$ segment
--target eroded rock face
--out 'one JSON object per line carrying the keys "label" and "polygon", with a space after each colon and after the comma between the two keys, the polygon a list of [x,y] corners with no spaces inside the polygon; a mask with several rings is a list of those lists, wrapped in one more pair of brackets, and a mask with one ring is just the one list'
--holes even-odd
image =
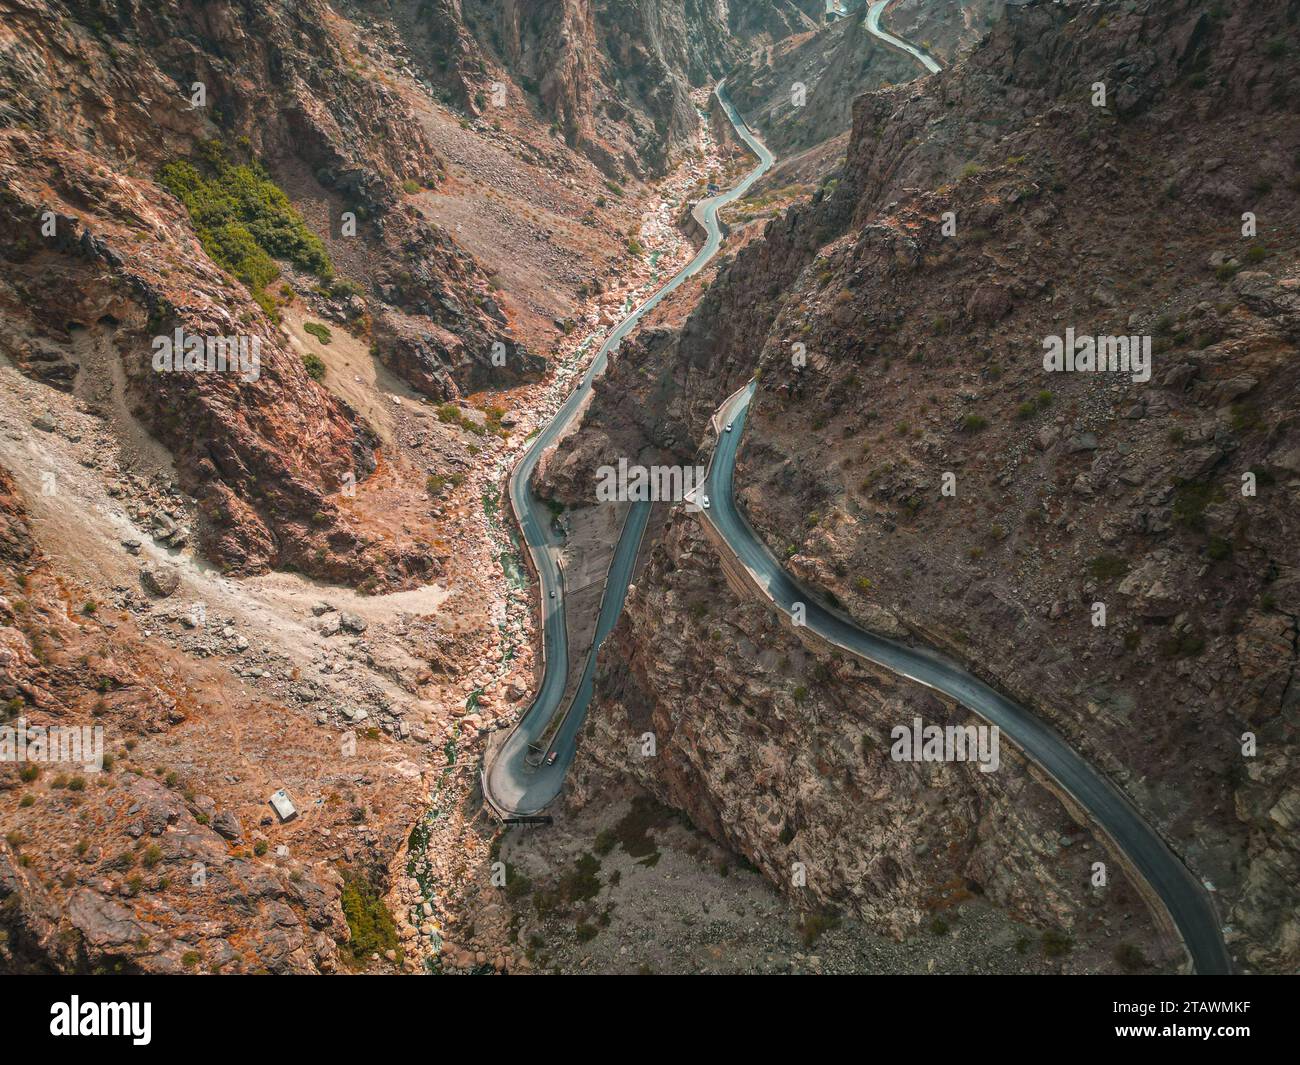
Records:
{"label": "eroded rock face", "polygon": [[818,5],[787,0],[619,0],[614,3],[568,0],[539,4],[517,0],[435,0],[431,3],[410,1],[383,5],[405,29],[418,67],[460,106],[475,114],[490,112],[490,92],[499,72],[535,102],[566,140],[614,179],[660,174],[694,134],[699,119],[688,93],[724,73],[754,44],[810,29],[815,23],[803,9]]}
{"label": "eroded rock face", "polygon": [[[224,972],[251,966],[273,972],[312,972],[335,966],[338,939],[348,937],[338,904],[340,877],[330,866],[273,868],[249,855],[232,853],[224,838],[238,838],[238,821],[225,809],[210,828],[204,802],[143,773],[115,772],[106,759],[101,766],[5,762],[0,768],[0,808],[6,836],[0,847],[0,967],[7,972],[110,971],[170,973],[193,971],[199,961]],[[64,659],[79,633],[56,598],[56,583],[32,576],[44,561],[33,545],[24,509],[8,472],[0,469],[0,718],[7,730],[95,724],[107,735],[108,755],[116,754],[125,734],[163,731],[180,721],[176,701],[122,661],[86,656],[81,665]],[[79,709],[89,662],[104,680],[94,719]],[[38,802],[20,803],[19,791],[41,793]],[[87,823],[87,790],[94,808],[93,829]],[[18,603],[11,593],[22,582],[24,598]]]}
{"label": "eroded rock face", "polygon": [[[1099,906],[1087,887],[1090,861],[1108,859],[1096,840],[1034,779],[1004,742],[997,771],[984,774],[975,763],[910,764],[890,759],[891,732],[897,725],[965,723],[962,709],[886,672],[864,667],[797,635],[750,595],[738,596],[723,578],[719,557],[691,516],[673,518],[604,653],[620,666],[601,670],[599,711],[593,714],[575,765],[574,801],[591,802],[610,782],[628,777],[756,865],[800,906],[848,910],[895,937],[910,934],[946,903],[977,892],[1006,907],[1023,919],[1085,937],[1137,916],[1122,934],[1137,938],[1152,955],[1161,951],[1139,901],[1125,883]],[[655,737],[654,756],[643,757],[645,734]]]}
{"label": "eroded rock face", "polygon": [[790,157],[850,130],[855,96],[887,85],[908,83],[926,72],[914,58],[888,46],[867,32],[861,14],[836,20],[816,33],[791,37],[768,48],[751,53],[728,74],[727,93],[746,118],[762,130],[765,142],[782,157]]}
{"label": "eroded rock face", "polygon": [[[105,817],[93,845],[74,861],[64,883],[56,886],[19,861],[24,846],[0,848],[0,896],[7,935],[0,949],[0,963],[8,971],[192,973],[200,957],[214,970],[236,971],[247,966],[251,955],[257,969],[276,974],[306,974],[335,968],[339,957],[336,941],[348,936],[338,903],[342,877],[327,864],[291,877],[288,872],[245,857],[233,856],[217,831],[199,823],[176,791],[148,778],[130,776],[100,808]],[[148,838],[143,861],[170,871],[177,884],[165,891],[142,890],[121,867],[119,847],[128,847],[132,838]],[[75,831],[75,804],[69,800],[46,804],[47,829],[54,836]],[[225,915],[225,919],[204,919],[204,912]]]}
{"label": "eroded rock face", "polygon": [[[592,467],[646,443],[675,441],[685,462],[715,406],[757,368],[761,373],[736,476],[741,502],[777,556],[869,626],[896,623],[1030,704],[1126,790],[1198,874],[1214,884],[1234,930],[1229,946],[1245,967],[1278,972],[1295,966],[1294,900],[1282,886],[1299,862],[1283,768],[1295,759],[1297,588],[1295,463],[1297,218],[1288,186],[1296,181],[1295,55],[1263,43],[1286,35],[1283,10],[1208,8],[1190,1],[1170,4],[1034,5],[1012,8],[971,55],[921,88],[876,92],[857,99],[847,163],[833,192],[787,212],[725,266],[679,335],[625,347],[586,418],[595,431],[554,457],[555,491],[586,482]],[[690,615],[685,590],[664,562],[643,579],[608,653],[590,741],[609,750],[627,720],[673,722],[684,699],[702,736],[723,733],[757,766],[766,741],[794,758],[800,790],[824,788],[822,774],[798,761],[813,725],[796,706],[773,724],[774,742],[735,729],[726,699],[693,699],[718,667],[710,655],[661,672],[638,656],[675,641]],[[753,809],[789,807],[788,793],[773,802],[764,773],[719,775],[731,752],[702,746],[630,770],[702,822],[744,840],[774,877],[789,855],[770,839],[717,814],[743,788]],[[1079,334],[1151,337],[1150,380],[1117,373],[1044,373],[1042,341],[1071,327]],[[760,661],[765,643],[707,600],[700,621],[721,633],[717,660]],[[816,700],[878,698],[887,680],[830,677],[807,685],[817,722],[839,715]],[[874,824],[870,811],[851,828],[824,810],[844,849]],[[1095,109],[1078,88],[1103,79],[1110,105]],[[1269,220],[1268,236],[1241,236],[1244,212]],[[1003,862],[1020,863],[1033,845],[1002,839]],[[1260,744],[1253,758],[1241,753],[1245,730]],[[807,346],[805,366],[790,357],[794,341]]]}
{"label": "eroded rock face", "polygon": [[[215,138],[239,161],[262,159],[298,202],[309,204],[324,232],[326,216],[351,212],[359,223],[354,244],[332,246],[347,256],[353,294],[320,307],[371,339],[376,355],[414,388],[437,400],[455,399],[467,390],[516,382],[539,373],[544,363],[516,341],[480,266],[446,234],[399,201],[403,186],[432,187],[444,169],[407,102],[380,79],[357,75],[347,28],[311,0],[292,5],[193,4],[127,5],[106,16],[96,5],[72,4],[58,17],[43,4],[8,4],[4,12],[1,114],[9,121],[0,144],[0,198],[5,232],[0,250],[1,346],[20,369],[59,389],[71,390],[83,379],[113,380],[113,399],[173,453],[182,486],[202,504],[201,548],[236,574],[289,566],[325,579],[399,584],[437,572],[428,551],[379,547],[338,505],[338,493],[366,479],[375,467],[375,435],[352,410],[309,377],[288,336],[199,248],[188,212],[153,180],[164,164],[196,156]],[[151,365],[154,339],[183,333],[241,338],[260,345],[259,373],[163,374]],[[308,293],[318,282],[290,273],[281,279]],[[191,106],[198,85],[203,106]]]}
{"label": "eroded rock face", "polygon": [[[0,972],[85,972],[170,973],[217,972],[315,973],[336,971],[350,934],[342,905],[340,868],[365,875],[381,874],[407,837],[420,805],[411,762],[370,751],[364,776],[336,756],[335,739],[290,706],[242,701],[230,676],[211,672],[136,628],[128,613],[85,610],[76,580],[56,573],[34,542],[28,514],[8,470],[0,469],[0,720],[7,744],[50,736],[52,727],[82,730],[81,757],[0,761]],[[292,826],[274,825],[268,795],[288,784],[303,808]],[[311,788],[349,800],[311,805]]]}

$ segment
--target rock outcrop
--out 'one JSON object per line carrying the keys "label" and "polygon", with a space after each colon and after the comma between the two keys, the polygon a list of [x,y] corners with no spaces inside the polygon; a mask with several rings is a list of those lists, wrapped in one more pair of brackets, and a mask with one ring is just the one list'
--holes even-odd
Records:
{"label": "rock outcrop", "polygon": [[[118,401],[173,453],[182,484],[203,508],[202,546],[234,573],[289,566],[329,579],[402,581],[430,575],[435,565],[428,553],[376,551],[331,497],[365,479],[374,467],[375,434],[351,409],[311,379],[286,332],[276,327],[275,302],[300,295],[373,342],[375,353],[414,388],[442,401],[491,383],[502,386],[537,374],[544,364],[520,345],[490,295],[487,275],[449,237],[399,201],[404,185],[435,185],[443,166],[406,103],[377,77],[359,74],[348,36],[317,2],[249,9],[236,3],[127,5],[106,16],[96,4],[71,4],[63,17],[42,3],[5,4],[0,147],[0,209],[4,222],[0,290],[6,314],[0,345],[16,366],[58,388],[72,389],[84,375],[113,376]],[[215,246],[235,263],[248,251],[209,229],[211,218],[193,218],[157,181],[166,165],[210,154],[218,142],[234,163],[263,160],[297,198],[340,220],[347,213],[364,253],[330,238],[353,267],[351,281],[334,279],[321,250],[323,282],[280,265],[282,291],[262,292],[213,263]],[[182,335],[239,339],[260,349],[258,373],[159,373],[151,362],[157,339]],[[94,332],[110,355],[102,364],[87,364],[82,340]],[[292,238],[268,229],[262,238],[274,251]]]}

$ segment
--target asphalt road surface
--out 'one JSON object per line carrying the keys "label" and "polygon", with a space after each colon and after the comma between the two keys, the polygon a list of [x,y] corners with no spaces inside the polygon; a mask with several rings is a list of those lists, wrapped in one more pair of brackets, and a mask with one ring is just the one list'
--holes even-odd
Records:
{"label": "asphalt road surface", "polygon": [[[590,699],[597,652],[620,614],[652,502],[635,502],[625,524],[610,567],[593,645],[587,658],[576,694],[567,707],[561,705],[567,683],[568,651],[563,576],[557,563],[560,547],[550,531],[550,510],[531,492],[530,481],[541,455],[569,428],[594,380],[604,370],[609,356],[646,313],[714,257],[724,238],[717,216],[723,206],[739,198],[771,167],[775,157],[749,129],[728,98],[722,81],[714,91],[737,132],[760,160],[738,185],[700,203],[696,213],[706,229],[706,241],[692,260],[643,304],[633,310],[607,338],[580,383],[528,449],[508,481],[509,499],[540,578],[545,672],[536,698],[482,773],[485,797],[499,813],[510,817],[539,814],[558,795],[575,751],[576,736],[584,720]],[[553,751],[554,762],[546,764]]]}
{"label": "asphalt road surface", "polygon": [[941,69],[940,65],[931,57],[905,40],[889,33],[880,27],[880,17],[890,0],[873,0],[868,7],[865,17],[865,24],[868,31],[878,38],[889,43],[911,55],[924,65],[929,72],[936,73]]}
{"label": "asphalt road surface", "polygon": [[[1056,732],[1025,709],[931,649],[903,645],[867,632],[818,601],[783,570],[734,506],[733,476],[736,453],[754,388],[752,384],[729,400],[720,417],[734,429],[720,434],[704,489],[712,504],[703,514],[779,610],[790,613],[802,603],[806,624],[825,639],[843,649],[950,696],[999,729],[1087,811],[1161,899],[1180,934],[1198,974],[1223,974],[1233,972],[1216,912],[1206,890],[1115,786],[1075,753]],[[509,497],[541,579],[545,670],[538,696],[483,773],[484,793],[499,813],[519,816],[539,813],[558,795],[575,752],[576,737],[589,705],[597,652],[620,614],[651,503],[635,503],[621,534],[608,575],[595,637],[575,697],[567,708],[559,705],[566,685],[568,658],[563,580],[555,559],[558,548],[549,531],[549,511],[530,493],[529,482],[541,453],[567,429],[593,379],[603,371],[609,354],[651,308],[704,265],[717,252],[723,237],[716,215],[720,207],[740,197],[772,164],[775,158],[739,117],[720,82],[716,92],[733,125],[761,162],[739,185],[705,202],[700,215],[709,236],[695,258],[653,296],[625,318],[606,341],[577,388],[530,447],[509,481]],[[912,54],[932,72],[940,68],[930,57],[878,27],[885,3],[877,0],[866,13],[868,31]],[[545,749],[535,746],[550,732]],[[560,713],[558,728],[549,729]]]}
{"label": "asphalt road surface", "polygon": [[960,665],[929,649],[904,645],[867,632],[816,599],[787,574],[735,507],[733,477],[737,451],[754,385],[729,398],[718,419],[734,428],[720,434],[705,483],[711,506],[702,514],[779,610],[791,615],[797,602],[804,605],[806,626],[838,647],[952,697],[998,729],[1089,813],[1162,900],[1182,937],[1198,974],[1225,974],[1232,971],[1216,911],[1206,890],[1120,791],[1079,756],[1056,732],[1027,710],[968,673]]}

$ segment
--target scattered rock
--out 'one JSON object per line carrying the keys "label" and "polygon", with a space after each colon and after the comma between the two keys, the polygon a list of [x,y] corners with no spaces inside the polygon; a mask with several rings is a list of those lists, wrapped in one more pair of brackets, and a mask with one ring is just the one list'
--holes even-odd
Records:
{"label": "scattered rock", "polygon": [[175,568],[158,566],[148,566],[141,569],[140,578],[143,587],[150,595],[161,598],[165,598],[174,594],[179,587],[180,581],[179,575]]}

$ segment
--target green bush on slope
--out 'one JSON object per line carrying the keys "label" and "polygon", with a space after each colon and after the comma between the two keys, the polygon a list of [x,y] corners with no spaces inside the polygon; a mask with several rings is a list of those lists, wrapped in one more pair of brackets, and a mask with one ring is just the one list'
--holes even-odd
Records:
{"label": "green bush on slope", "polygon": [[233,163],[220,140],[203,143],[196,160],[176,160],[161,167],[158,181],[186,206],[202,246],[212,260],[244,283],[263,308],[274,314],[274,301],[265,288],[281,274],[275,260],[285,260],[328,281],[334,274],[324,243],[308,230],[301,216],[259,163]]}

